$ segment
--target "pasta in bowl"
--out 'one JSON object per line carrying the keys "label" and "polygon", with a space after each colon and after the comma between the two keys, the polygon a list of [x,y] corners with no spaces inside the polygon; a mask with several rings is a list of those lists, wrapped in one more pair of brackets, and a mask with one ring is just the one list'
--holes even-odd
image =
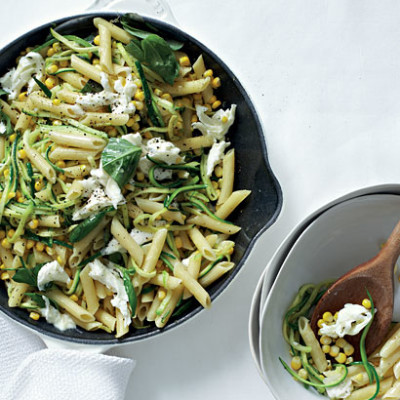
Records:
{"label": "pasta in bowl", "polygon": [[[77,341],[90,340],[115,341],[112,335],[134,339],[150,335],[177,324],[210,304],[212,299],[236,273],[235,265],[251,247],[251,240],[272,221],[279,206],[279,192],[261,154],[254,157],[255,165],[245,170],[252,176],[265,170],[269,193],[249,197],[251,187],[241,185],[233,133],[242,123],[234,121],[247,105],[243,96],[228,96],[222,90],[231,77],[209,55],[189,47],[167,30],[163,36],[154,25],[145,25],[131,14],[110,22],[110,15],[78,17],[57,25],[44,41],[44,27],[29,49],[20,49],[16,66],[8,65],[1,78],[1,110],[2,192],[0,207],[2,223],[0,256],[2,260],[1,278],[6,288],[2,305],[4,311],[47,333]],[[240,204],[266,198],[270,201],[264,207],[267,220],[252,226],[240,223],[249,217]],[[244,141],[248,147],[260,137]]]}

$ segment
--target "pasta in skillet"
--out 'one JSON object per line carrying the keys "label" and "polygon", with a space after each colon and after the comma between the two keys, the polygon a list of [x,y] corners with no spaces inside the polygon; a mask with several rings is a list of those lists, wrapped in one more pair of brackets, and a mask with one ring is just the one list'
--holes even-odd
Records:
{"label": "pasta in skillet", "polygon": [[32,320],[43,318],[61,330],[79,327],[89,331],[101,329],[122,338],[129,330],[147,326],[150,322],[161,328],[195,301],[207,309],[212,304],[206,288],[234,267],[231,257],[236,243],[229,238],[241,229],[225,219],[251,194],[246,190],[233,190],[235,154],[225,136],[234,122],[236,105],[223,109],[215,94],[222,81],[205,64],[201,54],[193,63],[178,42],[165,40],[156,34],[135,29],[131,15],[124,15],[121,27],[100,17],[93,20],[97,35],[85,39],[51,30],[51,39],[37,47],[26,49],[17,60],[17,65],[0,78],[0,225],[1,279],[7,287],[10,307],[27,308]]}

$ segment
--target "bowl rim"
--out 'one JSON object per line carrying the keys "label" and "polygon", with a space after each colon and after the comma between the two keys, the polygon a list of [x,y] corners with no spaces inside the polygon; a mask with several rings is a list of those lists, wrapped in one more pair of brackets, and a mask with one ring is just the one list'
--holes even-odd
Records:
{"label": "bowl rim", "polygon": [[[221,286],[212,294],[211,299],[214,300],[228,287],[231,282],[240,272],[255,244],[263,233],[276,221],[281,211],[283,202],[283,195],[281,187],[278,180],[272,170],[269,161],[264,130],[253,103],[248,93],[232,71],[219,56],[214,53],[210,48],[186,32],[171,24],[151,17],[137,14],[143,21],[153,24],[165,32],[169,33],[178,34],[204,51],[219,64],[235,85],[243,97],[246,104],[250,111],[256,126],[257,133],[260,139],[262,158],[266,169],[270,175],[273,186],[276,192],[277,202],[274,212],[269,220],[254,236],[249,243],[241,258],[232,272],[225,280]],[[64,336],[63,332],[52,332],[40,326],[31,325],[27,320],[20,318],[13,313],[12,309],[7,308],[0,305],[0,311],[13,320],[42,335],[54,339],[78,344],[91,345],[116,345],[136,342],[160,335],[184,324],[202,311],[204,309],[199,305],[180,319],[173,321],[165,327],[161,329],[155,329],[138,336],[128,336],[118,339],[110,336],[110,339],[101,339],[70,337]],[[109,19],[116,18],[124,14],[123,12],[109,11],[91,11],[91,12],[69,15],[40,25],[19,36],[0,49],[0,55],[6,53],[14,44],[29,38],[29,36],[54,26],[81,18],[88,18],[101,17]]]}

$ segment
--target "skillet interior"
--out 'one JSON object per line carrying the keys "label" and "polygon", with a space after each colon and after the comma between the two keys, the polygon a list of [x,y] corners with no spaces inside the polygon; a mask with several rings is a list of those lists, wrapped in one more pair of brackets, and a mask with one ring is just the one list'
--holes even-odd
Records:
{"label": "skillet interior", "polygon": [[[148,18],[143,18],[143,22],[138,25],[146,30],[145,23],[150,23],[159,30],[162,37],[176,39],[185,42],[184,50],[193,57],[202,53],[207,67],[212,68],[223,83],[219,91],[219,98],[226,100],[226,107],[233,103],[237,104],[236,120],[229,133],[229,138],[236,151],[236,166],[235,189],[249,189],[253,192],[240,209],[229,219],[243,228],[235,237],[236,247],[233,260],[237,265],[230,273],[208,288],[211,298],[215,299],[228,285],[243,265],[258,236],[276,220],[282,206],[282,196],[280,187],[269,166],[262,129],[254,108],[246,92],[237,79],[223,62],[207,48],[192,37],[176,28],[162,22]],[[161,330],[155,327],[130,331],[123,339],[116,339],[111,335],[102,331],[94,332],[87,332],[79,328],[61,332],[44,320],[34,321],[29,318],[29,314],[24,310],[16,308],[9,308],[7,304],[8,297],[4,285],[0,285],[0,310],[15,320],[41,333],[58,339],[87,344],[110,344],[134,341],[161,333],[176,327],[202,310],[201,306],[195,305],[184,314],[175,318],[171,318],[168,325]],[[0,51],[0,77],[12,67],[20,52],[29,46],[35,46],[44,42],[49,33],[49,28],[57,26],[57,31],[62,34],[74,34],[85,38],[94,31],[92,22],[93,16],[100,16],[107,19],[113,19],[119,16],[115,13],[97,13],[65,18],[42,26],[20,37]]]}

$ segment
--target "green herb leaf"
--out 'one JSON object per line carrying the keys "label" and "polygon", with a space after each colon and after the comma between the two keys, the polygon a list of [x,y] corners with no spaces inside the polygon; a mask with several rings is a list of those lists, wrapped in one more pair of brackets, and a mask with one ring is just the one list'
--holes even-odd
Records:
{"label": "green herb leaf", "polygon": [[[121,23],[125,31],[136,37],[143,39],[147,38],[150,35],[158,31],[156,28],[149,24],[146,25],[154,32],[151,32],[136,28],[133,25],[139,22],[143,22],[143,18],[138,15],[133,13],[128,13],[123,15],[121,19]],[[172,50],[178,50],[183,47],[183,43],[179,41],[172,39],[166,39],[166,41]]]}
{"label": "green herb leaf", "polygon": [[89,234],[92,230],[96,228],[105,216],[107,212],[113,211],[113,207],[109,207],[96,214],[93,214],[86,219],[82,222],[77,225],[70,233],[69,238],[72,243],[78,242]]}
{"label": "green herb leaf", "polygon": [[39,308],[44,308],[45,306],[45,302],[42,297],[42,296],[37,293],[25,293],[25,295],[29,297],[37,304]]}
{"label": "green herb leaf", "polygon": [[52,97],[52,93],[51,92],[47,87],[47,86],[40,81],[35,77],[33,77],[33,79],[40,88],[45,94],[48,98],[50,98]]}
{"label": "green herb leaf", "polygon": [[111,138],[102,153],[101,158],[103,169],[109,174],[111,178],[115,180],[121,189],[131,178],[134,174],[141,156],[141,148],[132,144],[127,140],[120,138]]}
{"label": "green herb leaf", "polygon": [[3,89],[0,88],[0,97],[6,95],[10,94],[9,93]]}
{"label": "green herb leaf", "polygon": [[103,91],[103,87],[98,83],[90,79],[89,80],[81,90],[81,93],[98,93],[102,91]]}
{"label": "green herb leaf", "polygon": [[16,282],[29,284],[30,286],[37,287],[37,277],[39,272],[41,268],[44,264],[37,264],[34,268],[28,269],[30,268],[21,268],[17,269],[15,274],[12,279]]}
{"label": "green herb leaf", "polygon": [[136,313],[137,301],[137,297],[134,289],[128,272],[125,268],[118,266],[117,267],[122,275],[122,277],[125,289],[126,292],[129,300],[130,308],[131,306],[132,317],[134,317]]}
{"label": "green herb leaf", "polygon": [[141,41],[133,40],[125,47],[126,51],[131,54],[137,59],[145,64],[153,71],[160,75],[164,81],[172,85],[179,72],[179,65],[172,50],[164,39],[155,34],[151,34]]}
{"label": "green herb leaf", "polygon": [[0,109],[0,124],[3,124],[5,126],[5,130],[3,133],[0,125],[0,135],[7,135],[7,136],[13,133],[13,129],[9,116],[6,114]]}

